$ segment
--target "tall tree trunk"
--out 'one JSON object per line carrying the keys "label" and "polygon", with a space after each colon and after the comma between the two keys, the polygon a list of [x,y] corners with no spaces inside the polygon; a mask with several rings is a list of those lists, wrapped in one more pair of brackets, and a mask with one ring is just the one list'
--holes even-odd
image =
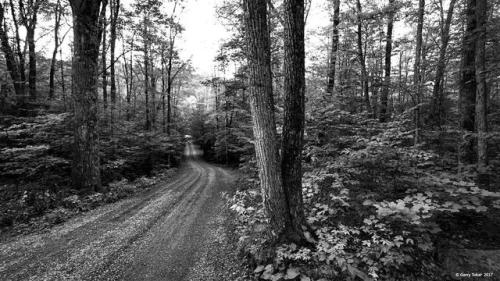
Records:
{"label": "tall tree trunk", "polygon": [[51,61],[49,79],[49,99],[54,99],[55,83],[55,77],[57,57],[58,50],[60,41],[59,38],[59,32],[60,22],[62,15],[62,9],[61,5],[60,0],[57,0],[57,1],[54,12],[55,19],[54,30],[54,47]]}
{"label": "tall tree trunk", "polygon": [[105,120],[106,118],[108,105],[107,78],[107,25],[106,12],[104,12],[104,14],[102,18],[103,27],[102,40],[101,61],[102,69],[101,75],[102,83],[102,88],[104,115]]}
{"label": "tall tree trunk", "polygon": [[21,77],[19,71],[19,67],[16,61],[14,53],[10,45],[9,40],[4,23],[4,14],[5,12],[2,3],[0,3],[0,40],[2,52],[4,53],[6,64],[7,69],[10,74],[11,79],[16,93],[17,98],[22,98],[24,95],[24,89],[22,86],[23,82],[21,81]]}
{"label": "tall tree trunk", "polygon": [[165,67],[165,59],[166,61],[165,52],[165,47],[166,46],[162,45],[161,56],[161,67],[162,87],[162,132],[165,133],[166,131],[166,103],[165,98],[166,92],[166,86]]}
{"label": "tall tree trunk", "polygon": [[[363,51],[362,32],[362,8],[360,0],[357,0],[356,5],[357,3],[357,37],[358,57],[361,67],[361,82],[362,90],[364,97],[365,107],[370,111],[370,101],[368,85],[368,77],[367,73],[365,56]],[[374,118],[376,113],[377,112],[373,112]]]}
{"label": "tall tree trunk", "polygon": [[486,24],[488,15],[487,10],[487,1],[477,1],[475,13],[477,24],[476,35],[477,33],[477,39],[475,42],[475,75],[477,84],[476,93],[476,103],[475,108],[477,132],[478,136],[477,140],[478,178],[478,183],[482,186],[489,186],[488,171],[488,155],[487,134],[488,130],[487,121],[487,105],[488,97],[486,59]]}
{"label": "tall tree trunk", "polygon": [[147,40],[148,29],[147,25],[149,24],[146,18],[144,18],[144,47],[143,45],[144,51],[144,66],[145,72],[144,76],[145,105],[146,109],[145,116],[146,117],[145,130],[149,131],[151,128],[150,116],[149,99],[149,44],[149,40]]}
{"label": "tall tree trunk", "polygon": [[10,0],[9,2],[10,4],[12,20],[14,25],[15,32],[16,50],[18,58],[18,65],[20,77],[20,80],[17,82],[18,86],[22,92],[22,96],[24,96],[25,92],[25,84],[26,80],[25,63],[26,65],[25,59],[25,55],[21,48],[21,41],[19,31],[19,24],[15,10],[16,11],[13,1],[14,0]]}
{"label": "tall tree trunk", "polygon": [[339,41],[339,32],[338,28],[340,21],[339,17],[340,15],[340,0],[334,0],[333,28],[332,44],[331,48],[329,68],[327,90],[325,91],[329,94],[333,94],[335,86],[335,78],[337,54]]}
{"label": "tall tree trunk", "polygon": [[36,80],[37,80],[36,57],[35,35],[35,31],[37,23],[38,12],[41,2],[40,0],[28,0],[26,4],[27,4],[27,9],[24,4],[25,0],[19,0],[19,8],[22,22],[26,29],[26,39],[28,48],[29,66],[28,80],[29,84],[29,94],[31,99],[36,99],[37,95]]}
{"label": "tall tree trunk", "polygon": [[385,66],[384,70],[385,74],[383,88],[381,96],[379,122],[386,122],[390,116],[390,112],[388,109],[388,98],[390,90],[391,84],[391,68],[392,46],[392,41],[393,25],[395,9],[394,4],[394,0],[389,0],[389,11],[387,29],[386,37],[385,58]]}
{"label": "tall tree trunk", "polygon": [[415,136],[414,141],[416,146],[420,141],[421,118],[420,114],[421,92],[421,83],[422,79],[421,72],[422,45],[423,39],[423,25],[425,10],[425,0],[419,0],[418,17],[417,23],[416,46],[415,56],[414,73],[413,79],[414,77],[413,85],[415,90],[416,100],[416,105],[414,113],[415,123]]}
{"label": "tall tree trunk", "polygon": [[459,93],[460,127],[464,131],[463,138],[460,144],[459,155],[459,160],[461,164],[471,164],[475,161],[474,148],[474,138],[472,137],[475,127],[475,114],[476,92],[475,55],[475,45],[477,38],[475,32],[477,24],[476,23],[475,11],[476,7],[476,0],[467,0],[466,7],[466,24],[462,50],[463,49],[460,73]]}
{"label": "tall tree trunk", "polygon": [[307,228],[303,207],[302,186],[302,156],[305,120],[305,58],[304,35],[304,0],[285,0],[284,5],[284,94],[284,111],[282,143],[282,154],[281,165],[282,181],[283,185],[290,218],[287,220],[285,240],[300,243],[307,242],[302,229]]}
{"label": "tall tree trunk", "polygon": [[91,190],[101,190],[99,154],[98,119],[98,72],[98,67],[99,45],[101,41],[102,27],[99,23],[99,9],[105,9],[107,4],[107,0],[70,0],[73,13],[74,43],[74,48],[72,72],[73,85],[72,86],[74,138],[74,144],[72,168],[72,178],[73,186],[78,189]]}
{"label": "tall tree trunk", "polygon": [[[128,73],[125,75],[128,75],[128,80],[127,78],[128,84],[128,90],[126,98],[127,107],[126,120],[130,122],[131,114],[131,110],[130,112],[132,94],[134,89],[133,88],[133,50],[134,46],[133,42],[134,38],[134,34],[130,40],[130,51],[129,49],[130,54],[129,61],[128,66],[129,64]],[[127,65],[127,60],[125,56],[125,54],[123,60],[124,58],[125,65]]]}
{"label": "tall tree trunk", "polygon": [[150,62],[151,66],[150,82],[150,86],[151,92],[150,90],[151,100],[151,125],[153,129],[156,129],[156,123],[155,125],[156,119],[156,91],[157,93],[156,84],[156,79],[155,66],[154,64],[155,58],[153,57]]}
{"label": "tall tree trunk", "polygon": [[117,22],[119,14],[120,6],[120,0],[111,0],[110,5],[110,65],[110,87],[111,109],[110,120],[112,125],[114,112],[115,111],[117,90],[116,88],[115,67],[115,54],[117,31]]}
{"label": "tall tree trunk", "polygon": [[167,70],[167,122],[167,134],[170,135],[171,123],[171,103],[172,83],[173,79],[172,78],[172,71],[174,44],[173,39],[171,38],[168,61]]}
{"label": "tall tree trunk", "polygon": [[274,105],[272,85],[270,39],[267,18],[266,0],[243,0],[245,32],[247,47],[247,55],[249,67],[249,86],[250,100],[253,122],[254,142],[264,205],[267,214],[270,220],[270,225],[272,229],[272,234],[276,237],[282,237],[289,218],[285,196],[282,185],[275,118],[274,113]]}
{"label": "tall tree trunk", "polygon": [[29,55],[29,74],[28,78],[29,88],[29,94],[31,99],[36,99],[37,95],[37,88],[36,84],[37,80],[37,72],[36,65],[37,67],[36,59],[35,34],[35,30],[37,18],[36,11],[33,16],[32,23],[31,27],[27,31],[27,36]]}
{"label": "tall tree trunk", "polygon": [[[66,110],[66,86],[65,81],[64,66],[64,62],[62,54],[62,50],[63,49],[59,48],[59,54],[60,60],[59,67],[60,65],[61,84],[62,95],[63,97],[64,110]],[[62,38],[61,41],[59,45],[62,45]]]}
{"label": "tall tree trunk", "polygon": [[449,40],[450,36],[449,34],[453,13],[454,7],[457,0],[451,0],[449,6],[446,19],[444,25],[441,36],[441,44],[439,56],[434,83],[433,90],[433,107],[432,114],[434,119],[438,126],[441,126],[442,122],[443,113],[443,109],[442,105],[444,100],[443,91],[443,86],[441,83],[443,79],[445,71],[446,65],[446,53]]}

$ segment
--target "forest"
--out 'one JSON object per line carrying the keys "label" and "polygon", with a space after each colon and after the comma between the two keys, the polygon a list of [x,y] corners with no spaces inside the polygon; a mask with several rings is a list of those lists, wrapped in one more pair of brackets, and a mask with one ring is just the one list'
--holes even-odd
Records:
{"label": "forest", "polygon": [[[0,280],[298,280],[302,281],[369,280],[500,280],[500,52],[500,0],[9,0],[0,0]],[[208,17],[221,28],[206,23]]]}

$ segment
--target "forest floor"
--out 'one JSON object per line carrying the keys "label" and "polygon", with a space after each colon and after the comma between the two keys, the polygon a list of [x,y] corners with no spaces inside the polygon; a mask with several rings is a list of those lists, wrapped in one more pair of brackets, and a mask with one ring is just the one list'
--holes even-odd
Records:
{"label": "forest floor", "polygon": [[103,206],[76,217],[43,233],[14,237],[0,243],[0,280],[200,280],[237,280],[243,267],[237,261],[230,220],[231,216],[224,204],[223,194],[231,192],[235,177],[232,172],[200,161],[190,160],[180,169],[178,174],[171,182],[158,185],[142,195]]}

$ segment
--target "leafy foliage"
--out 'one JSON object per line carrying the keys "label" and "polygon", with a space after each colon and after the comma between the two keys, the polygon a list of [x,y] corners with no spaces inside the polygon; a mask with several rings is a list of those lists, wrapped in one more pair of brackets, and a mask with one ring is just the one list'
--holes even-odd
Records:
{"label": "leafy foliage", "polygon": [[[303,180],[303,194],[308,222],[315,231],[317,239],[314,248],[300,247],[294,244],[279,244],[269,253],[266,237],[266,217],[263,211],[256,179],[250,176],[245,180],[247,184],[230,201],[233,209],[238,215],[238,224],[241,246],[246,254],[251,256],[257,267],[253,275],[264,280],[283,280],[288,269],[297,269],[301,278],[336,280],[448,280],[438,255],[451,243],[468,247],[481,247],[498,243],[498,239],[492,238],[499,228],[498,193],[479,188],[467,175],[461,175],[454,172],[448,163],[453,161],[444,161],[435,151],[412,145],[412,134],[406,131],[405,120],[379,124],[363,117],[339,111],[329,114],[317,113],[323,119],[308,131],[309,142],[304,153],[306,171]],[[477,226],[489,224],[488,228],[481,227],[481,238],[467,225],[459,224],[465,217],[469,221],[478,221]],[[251,175],[252,165],[247,163],[244,174]]]}
{"label": "leafy foliage", "polygon": [[184,148],[182,139],[178,134],[170,137],[160,133],[133,133],[135,124],[131,123],[116,129],[112,135],[106,131],[102,132],[101,145],[101,160],[103,183],[108,185],[103,194],[83,194],[71,188],[70,179],[71,148],[72,142],[69,113],[42,115],[32,118],[6,117],[0,130],[0,175],[2,202],[0,209],[0,227],[23,225],[41,216],[42,221],[60,222],[80,211],[85,211],[105,202],[112,202],[131,195],[153,183],[147,183],[152,180],[143,176],[153,177],[156,171],[169,169],[178,165]]}

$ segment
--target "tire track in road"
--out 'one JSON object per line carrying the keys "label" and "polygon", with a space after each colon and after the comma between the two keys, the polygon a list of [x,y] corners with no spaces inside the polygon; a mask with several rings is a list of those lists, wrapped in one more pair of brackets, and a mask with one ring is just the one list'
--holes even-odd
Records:
{"label": "tire track in road", "polygon": [[231,174],[222,169],[197,160],[189,160],[174,181],[136,199],[117,203],[112,206],[105,206],[53,230],[46,234],[23,237],[0,245],[0,280],[171,280],[180,281],[186,276],[195,260],[197,248],[201,245],[206,237],[207,222],[216,215],[216,210],[221,204],[221,190],[232,181]]}
{"label": "tire track in road", "polygon": [[[68,255],[77,250],[79,246],[89,245],[93,239],[104,235],[107,231],[119,227],[115,220],[121,217],[123,204],[117,204],[116,208],[111,209],[106,211],[104,215],[98,215],[96,219],[92,219],[86,220],[86,223],[68,232],[63,231],[63,236],[56,232],[52,232],[48,234],[36,235],[39,241],[34,245],[31,242],[31,247],[23,247],[23,242],[15,243],[13,247],[6,251],[4,244],[0,249],[0,280],[4,280],[3,271],[14,272],[21,278],[23,273],[29,274],[33,274],[32,270],[37,269],[37,265],[43,265],[47,263],[51,263],[58,259],[69,259]],[[144,198],[140,198],[141,205],[144,205],[158,194],[176,192],[182,187],[189,186],[197,180],[201,174],[202,170],[191,167],[171,184],[169,184],[159,190]],[[8,254],[13,252],[17,255],[14,256]],[[195,171],[195,176],[192,175]]]}

